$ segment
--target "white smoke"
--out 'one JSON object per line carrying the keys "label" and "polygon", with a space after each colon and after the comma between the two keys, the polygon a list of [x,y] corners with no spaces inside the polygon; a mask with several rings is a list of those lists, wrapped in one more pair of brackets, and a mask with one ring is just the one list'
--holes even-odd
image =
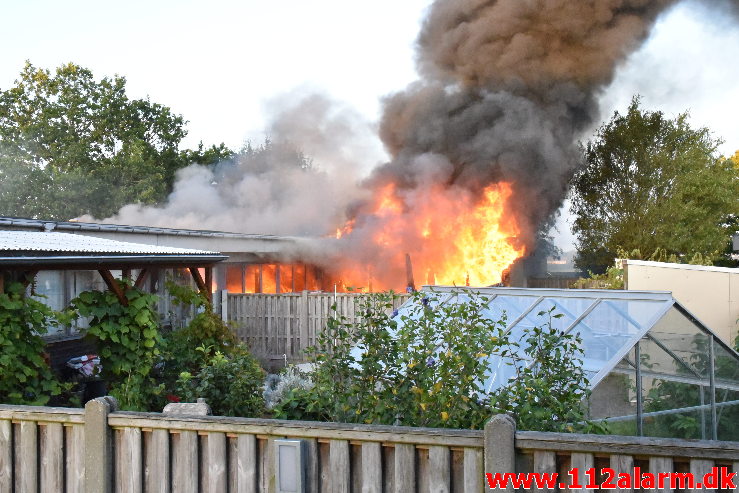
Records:
{"label": "white smoke", "polygon": [[265,234],[322,236],[333,233],[338,225],[346,221],[345,212],[352,202],[365,197],[365,192],[358,185],[364,175],[384,158],[375,128],[355,111],[320,94],[307,94],[301,91],[285,95],[268,103],[268,109],[274,116],[267,129],[267,144],[251,144],[251,151],[244,149],[233,159],[211,166],[192,165],[178,171],[173,190],[165,203],[158,206],[126,205],[113,217],[105,218],[104,222],[164,227],[217,230]]}

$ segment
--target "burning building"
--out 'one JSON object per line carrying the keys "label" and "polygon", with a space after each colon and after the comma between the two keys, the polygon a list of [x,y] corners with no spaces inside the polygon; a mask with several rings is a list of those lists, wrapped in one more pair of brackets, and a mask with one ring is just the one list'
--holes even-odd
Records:
{"label": "burning building", "polygon": [[[600,91],[612,81],[618,65],[643,42],[659,15],[678,2],[674,0],[590,0],[586,1],[438,0],[430,5],[417,42],[418,82],[385,98],[378,132],[324,98],[312,95],[279,106],[267,130],[275,142],[290,141],[315,161],[298,160],[298,166],[286,165],[285,153],[255,156],[251,150],[213,168],[194,166],[182,171],[168,202],[157,207],[128,206],[104,222],[199,229],[203,225],[225,231],[266,231],[293,238],[288,258],[318,267],[339,286],[400,290],[409,283],[407,260],[410,256],[416,283],[484,286],[498,283],[517,259],[533,255],[566,196],[568,182],[582,160],[577,143],[599,118],[597,99]],[[232,286],[247,290],[265,289],[264,272],[276,283],[310,282],[301,267],[286,272],[269,262],[260,268],[259,280],[253,266],[232,275]],[[364,174],[356,170],[366,148],[359,144],[378,135],[389,159]]]}

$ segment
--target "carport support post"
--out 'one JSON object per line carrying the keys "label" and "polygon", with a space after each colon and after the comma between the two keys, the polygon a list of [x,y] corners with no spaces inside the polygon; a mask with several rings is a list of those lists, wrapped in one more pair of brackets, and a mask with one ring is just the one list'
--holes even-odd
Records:
{"label": "carport support post", "polygon": [[113,443],[112,430],[108,425],[108,414],[117,410],[117,403],[114,398],[107,396],[88,401],[85,406],[85,422],[84,426],[85,446],[85,476],[84,483],[86,492],[113,493],[114,489],[113,478]]}
{"label": "carport support post", "polygon": [[[504,414],[499,414],[492,417],[486,424],[484,430],[484,472],[494,475],[497,473],[515,473],[515,437],[516,425],[515,421],[511,416]],[[497,488],[492,491],[502,491],[513,493],[514,489],[511,484],[506,488]]]}

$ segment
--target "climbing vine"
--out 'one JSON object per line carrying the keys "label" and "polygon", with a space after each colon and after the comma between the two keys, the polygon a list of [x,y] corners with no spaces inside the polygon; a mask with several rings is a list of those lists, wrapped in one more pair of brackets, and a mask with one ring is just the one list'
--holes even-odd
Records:
{"label": "climbing vine", "polygon": [[44,342],[41,336],[47,332],[47,326],[59,323],[57,314],[40,301],[26,295],[24,285],[15,281],[6,286],[5,292],[0,293],[0,402],[10,404],[21,404],[44,405],[49,401],[50,397],[60,395],[64,389],[53,373],[43,355]]}

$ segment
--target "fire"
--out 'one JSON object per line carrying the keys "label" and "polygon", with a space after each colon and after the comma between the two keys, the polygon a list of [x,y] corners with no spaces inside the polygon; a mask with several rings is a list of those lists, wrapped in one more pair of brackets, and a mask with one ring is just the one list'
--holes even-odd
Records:
{"label": "fire", "polygon": [[353,221],[337,231],[337,237],[355,238],[361,247],[371,252],[365,260],[337,265],[339,285],[350,286],[372,286],[376,289],[404,289],[407,284],[405,254],[410,254],[416,285],[427,284],[486,286],[500,282],[504,271],[526,251],[516,238],[520,231],[509,211],[513,190],[509,183],[502,182],[488,186],[477,199],[466,190],[433,185],[421,190],[403,191],[391,183],[378,189],[371,206],[359,216],[363,224]]}

